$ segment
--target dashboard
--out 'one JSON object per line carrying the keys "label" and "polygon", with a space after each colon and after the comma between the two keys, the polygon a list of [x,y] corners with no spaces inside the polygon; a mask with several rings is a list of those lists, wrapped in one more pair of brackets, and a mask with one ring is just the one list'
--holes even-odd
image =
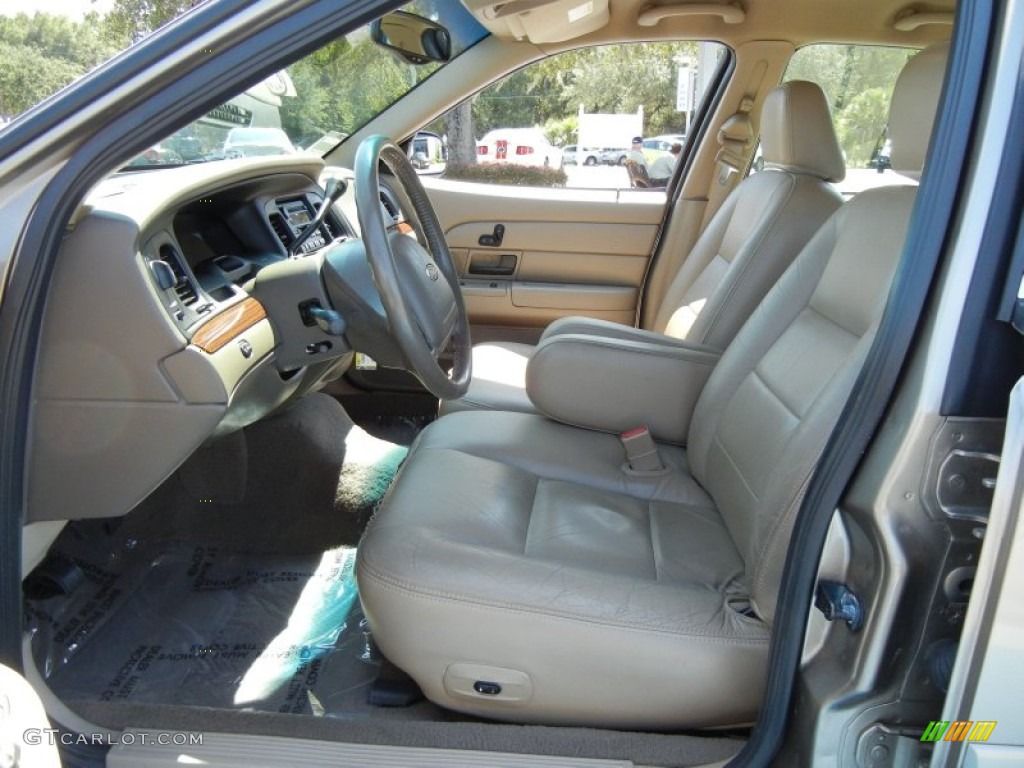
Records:
{"label": "dashboard", "polygon": [[[28,514],[30,521],[123,514],[146,496],[202,444],[265,417],[344,372],[354,358],[345,334],[327,333],[306,310],[330,306],[319,270],[327,252],[359,240],[350,188],[293,257],[288,254],[299,235],[314,220],[325,199],[319,181],[325,167],[318,157],[291,156],[234,160],[112,176],[97,186],[75,214],[65,235],[44,320],[33,413]],[[121,469],[119,483],[100,483],[114,465]]]}
{"label": "dashboard", "polygon": [[[323,194],[317,189],[302,189],[280,196],[262,189],[266,180],[255,180],[199,199],[182,207],[175,213],[169,229],[159,233],[154,242],[144,253],[160,289],[173,288],[172,292],[164,294],[165,307],[178,326],[186,333],[219,307],[250,291],[253,280],[261,270],[288,257],[289,251],[300,235],[313,221],[323,202]],[[327,245],[354,237],[354,228],[341,216],[333,210],[316,230],[300,247],[298,257],[312,255]]]}

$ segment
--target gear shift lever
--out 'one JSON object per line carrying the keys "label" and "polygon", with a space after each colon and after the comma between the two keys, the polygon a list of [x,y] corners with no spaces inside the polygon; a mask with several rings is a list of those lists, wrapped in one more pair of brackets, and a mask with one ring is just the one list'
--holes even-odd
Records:
{"label": "gear shift lever", "polygon": [[322,224],[334,203],[341,197],[347,186],[347,182],[332,177],[325,182],[325,198],[316,216],[296,238],[289,250],[289,255],[292,259],[297,257],[302,246],[308,239]]}

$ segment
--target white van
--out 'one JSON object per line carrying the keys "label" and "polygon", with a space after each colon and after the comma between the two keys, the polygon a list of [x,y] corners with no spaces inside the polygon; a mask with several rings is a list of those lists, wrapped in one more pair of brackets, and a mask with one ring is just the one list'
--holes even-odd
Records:
{"label": "white van", "polygon": [[496,129],[486,134],[477,144],[477,162],[508,163],[528,166],[561,167],[562,153],[560,149],[552,145],[538,128],[513,128],[509,129]]}

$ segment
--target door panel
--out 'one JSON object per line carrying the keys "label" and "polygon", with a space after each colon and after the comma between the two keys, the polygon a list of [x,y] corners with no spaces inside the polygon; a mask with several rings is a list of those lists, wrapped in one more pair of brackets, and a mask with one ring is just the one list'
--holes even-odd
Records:
{"label": "door panel", "polygon": [[633,325],[642,281],[665,206],[664,193],[623,194],[613,190],[527,189],[423,179],[440,220],[460,275],[475,340],[491,339],[532,340],[553,320],[567,315],[580,315]]}

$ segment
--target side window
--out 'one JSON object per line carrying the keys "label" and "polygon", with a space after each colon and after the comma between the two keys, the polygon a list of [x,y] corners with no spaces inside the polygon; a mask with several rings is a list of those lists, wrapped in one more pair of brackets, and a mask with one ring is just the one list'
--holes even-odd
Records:
{"label": "side window", "polygon": [[[908,59],[915,53],[915,49],[874,46],[821,44],[803,47],[792,56],[783,81],[804,80],[814,82],[820,86],[828,99],[839,142],[845,157],[847,169],[846,178],[836,185],[846,197],[868,188],[905,181],[890,169],[888,147],[885,134],[889,104],[897,77]],[[759,148],[751,171],[761,170],[761,161]]]}
{"label": "side window", "polygon": [[[443,178],[484,183],[577,188],[663,188],[671,177],[688,130],[725,48],[717,43],[687,42],[605,46],[570,51],[533,64],[487,87],[417,134],[414,145],[424,136],[433,136],[438,148],[433,155],[411,148],[414,163],[425,173],[436,172],[443,165]],[[443,153],[444,164],[432,161]]]}

